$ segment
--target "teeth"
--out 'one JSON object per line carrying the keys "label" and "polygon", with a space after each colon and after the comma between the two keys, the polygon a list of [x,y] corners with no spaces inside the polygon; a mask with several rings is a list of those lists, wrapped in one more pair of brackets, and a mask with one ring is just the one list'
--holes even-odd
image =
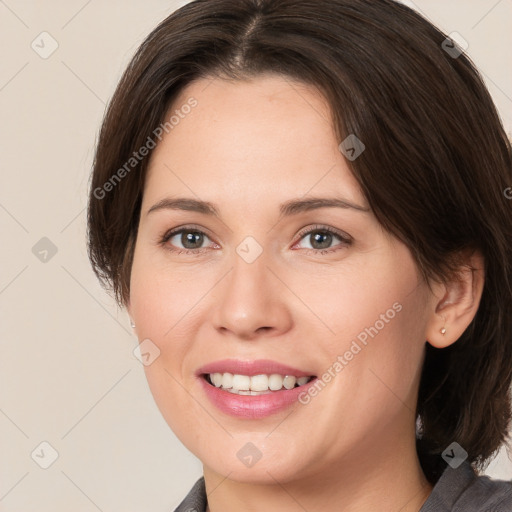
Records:
{"label": "teeth", "polygon": [[263,375],[258,375],[250,377],[250,387],[252,391],[268,391],[268,387],[269,379],[267,375],[261,374]]}
{"label": "teeth", "polygon": [[275,391],[280,390],[283,386],[283,384],[284,380],[282,376],[278,374],[273,374],[269,376],[268,381],[268,388],[271,390]]}
{"label": "teeth", "polygon": [[213,373],[215,374],[209,374],[210,379],[212,383],[215,387],[219,387],[222,385],[223,379],[222,374],[218,373]]}
{"label": "teeth", "polygon": [[247,376],[238,374],[224,373],[213,373],[208,375],[209,381],[216,387],[220,387],[229,392],[242,395],[258,395],[280,390],[284,387],[286,389],[292,389],[296,386],[300,386],[305,384],[310,381],[313,377],[297,377],[289,375],[283,376],[279,374]]}
{"label": "teeth", "polygon": [[285,377],[282,382],[283,382],[283,386],[287,389],[291,389],[294,388],[297,380],[297,378],[293,376],[285,376]]}
{"label": "teeth", "polygon": [[233,380],[233,374],[229,373],[223,373],[225,374],[220,374],[222,379],[221,384],[224,389],[232,388]]}
{"label": "teeth", "polygon": [[251,383],[251,379],[249,376],[234,374],[232,380],[232,388],[236,390],[243,391],[248,391],[250,388]]}

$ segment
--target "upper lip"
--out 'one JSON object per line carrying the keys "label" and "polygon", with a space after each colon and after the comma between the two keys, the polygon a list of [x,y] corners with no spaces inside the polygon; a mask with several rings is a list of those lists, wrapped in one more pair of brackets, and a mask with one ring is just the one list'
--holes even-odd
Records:
{"label": "upper lip", "polygon": [[303,371],[280,363],[276,361],[264,359],[252,360],[225,359],[206,364],[197,370],[197,375],[217,373],[228,373],[251,376],[262,374],[273,374],[288,375],[298,377],[307,377],[315,375],[311,372]]}

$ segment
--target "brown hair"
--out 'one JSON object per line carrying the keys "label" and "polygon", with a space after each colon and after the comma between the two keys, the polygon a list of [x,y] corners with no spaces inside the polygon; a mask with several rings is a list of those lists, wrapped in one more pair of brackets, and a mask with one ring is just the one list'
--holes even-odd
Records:
{"label": "brown hair", "polygon": [[[512,203],[503,192],[512,185],[511,147],[489,94],[469,57],[448,52],[445,41],[447,36],[406,6],[387,0],[195,0],[176,11],[157,26],[140,47],[125,72],[108,107],[99,136],[91,184],[88,211],[89,256],[95,272],[103,285],[114,291],[118,304],[128,304],[130,273],[148,157],[132,163],[133,169],[125,167],[135,151],[144,146],[163,120],[175,97],[194,79],[216,76],[240,80],[271,71],[315,86],[329,100],[336,134],[341,141],[353,133],[365,144],[365,151],[355,160],[348,163],[378,221],[409,248],[425,280],[446,280],[456,275],[462,251],[478,249],[485,258],[485,283],[482,298],[475,318],[457,342],[441,351],[427,343],[416,412],[422,423],[417,449],[423,470],[431,483],[435,483],[446,465],[439,454],[455,440],[468,452],[468,461],[481,470],[506,439],[511,417],[512,345]],[[122,180],[111,180],[123,167]]]}

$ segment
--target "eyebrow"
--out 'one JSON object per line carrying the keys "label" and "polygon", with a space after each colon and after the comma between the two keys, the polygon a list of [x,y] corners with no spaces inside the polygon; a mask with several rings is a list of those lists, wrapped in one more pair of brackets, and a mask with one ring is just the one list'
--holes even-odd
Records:
{"label": "eyebrow", "polygon": [[[313,197],[306,199],[302,199],[290,200],[280,205],[280,218],[299,214],[305,212],[323,208],[336,208],[351,209],[363,212],[369,212],[371,208],[362,206],[341,198],[328,198]],[[147,211],[146,215],[156,211],[165,209],[191,211],[220,218],[219,210],[213,203],[206,201],[198,200],[191,198],[177,197],[179,198],[165,198],[156,203]]]}

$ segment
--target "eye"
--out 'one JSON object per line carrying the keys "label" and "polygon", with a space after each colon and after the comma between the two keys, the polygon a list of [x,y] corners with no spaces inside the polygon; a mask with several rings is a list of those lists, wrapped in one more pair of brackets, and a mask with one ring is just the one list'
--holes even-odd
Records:
{"label": "eye", "polygon": [[189,254],[196,254],[202,252],[206,248],[202,246],[206,240],[210,238],[202,231],[193,227],[183,227],[168,232],[163,236],[160,242],[164,247],[173,252],[180,254],[184,253]]}
{"label": "eye", "polygon": [[[334,252],[352,244],[353,239],[347,234],[330,227],[321,225],[316,225],[311,228],[307,228],[299,233],[300,239],[309,240],[309,247],[303,247],[304,250],[311,251],[316,254],[324,254]],[[181,227],[181,228],[170,230],[160,239],[160,244],[170,251],[179,254],[185,254],[196,255],[208,250],[208,246],[204,247],[204,243],[208,240],[212,243],[209,237],[201,230],[195,227]],[[330,247],[335,239],[341,241],[336,246]],[[215,243],[215,248],[220,247]]]}
{"label": "eye", "polygon": [[[307,228],[299,233],[300,238],[309,241],[309,247],[304,248],[317,253],[320,252],[321,254],[333,252],[350,245],[353,241],[351,237],[347,234],[327,226],[317,225],[312,228]],[[336,238],[341,242],[333,248],[331,246],[333,242]]]}

